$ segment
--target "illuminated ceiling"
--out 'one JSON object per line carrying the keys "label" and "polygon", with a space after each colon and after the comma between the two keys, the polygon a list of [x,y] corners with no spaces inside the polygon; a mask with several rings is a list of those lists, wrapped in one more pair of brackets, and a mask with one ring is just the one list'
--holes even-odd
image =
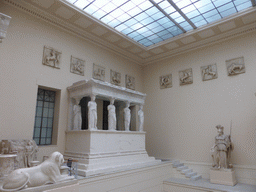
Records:
{"label": "illuminated ceiling", "polygon": [[255,0],[66,0],[70,3],[111,27],[146,47],[153,45],[202,26],[221,19],[253,6],[255,6]]}

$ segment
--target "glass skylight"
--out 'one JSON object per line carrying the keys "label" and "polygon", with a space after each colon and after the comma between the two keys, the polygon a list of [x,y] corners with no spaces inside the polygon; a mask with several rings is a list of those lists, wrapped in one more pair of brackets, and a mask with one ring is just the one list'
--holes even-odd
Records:
{"label": "glass skylight", "polygon": [[131,38],[146,47],[160,42],[210,23],[238,12],[249,7],[255,6],[255,0],[67,0],[67,1],[110,26]]}

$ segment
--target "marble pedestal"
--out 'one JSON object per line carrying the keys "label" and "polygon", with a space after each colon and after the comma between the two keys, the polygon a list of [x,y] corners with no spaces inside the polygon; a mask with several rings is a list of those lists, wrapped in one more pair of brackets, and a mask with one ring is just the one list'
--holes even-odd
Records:
{"label": "marble pedestal", "polygon": [[14,164],[15,158],[18,156],[14,154],[0,154],[0,180],[9,175],[14,169]]}
{"label": "marble pedestal", "polygon": [[72,158],[78,161],[78,175],[87,176],[109,172],[112,172],[117,170],[149,165],[157,164],[161,162],[160,160],[157,160],[153,157],[149,157],[145,149],[145,132],[125,131],[94,130],[81,130],[77,131],[66,131],[66,149],[64,155],[65,158]]}
{"label": "marble pedestal", "polygon": [[232,186],[236,185],[237,183],[235,176],[235,171],[232,169],[211,169],[210,172],[210,182],[216,184],[220,184]]}

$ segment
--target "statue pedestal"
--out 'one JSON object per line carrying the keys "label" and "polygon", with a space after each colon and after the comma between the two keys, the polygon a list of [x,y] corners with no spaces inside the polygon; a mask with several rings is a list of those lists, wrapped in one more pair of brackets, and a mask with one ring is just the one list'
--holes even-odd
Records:
{"label": "statue pedestal", "polygon": [[64,155],[65,159],[72,158],[78,161],[78,175],[84,176],[88,176],[102,173],[111,172],[123,169],[131,168],[140,166],[144,166],[157,164],[161,162],[160,160],[157,160],[153,157],[149,157],[146,151],[145,146],[145,132],[125,131],[120,131],[98,130],[93,131],[91,130],[82,130],[78,131],[66,131],[66,149]]}
{"label": "statue pedestal", "polygon": [[237,184],[237,182],[235,176],[235,171],[232,169],[211,169],[210,172],[210,182],[215,184],[219,184],[233,186]]}
{"label": "statue pedestal", "polygon": [[0,153],[0,179],[2,179],[11,173],[14,169],[14,164],[15,158],[18,156],[14,154],[5,154],[1,155]]}

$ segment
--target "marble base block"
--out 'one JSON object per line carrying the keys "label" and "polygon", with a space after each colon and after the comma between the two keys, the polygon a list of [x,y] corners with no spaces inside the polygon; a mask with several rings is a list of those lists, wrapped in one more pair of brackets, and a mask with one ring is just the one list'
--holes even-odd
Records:
{"label": "marble base block", "polygon": [[83,176],[87,176],[99,174],[116,171],[123,169],[127,169],[134,168],[140,166],[147,166],[161,163],[161,161],[157,160],[153,157],[149,157],[145,148],[145,132],[129,131],[120,131],[98,130],[94,131],[88,130],[82,130],[78,131],[70,131],[66,132],[66,149],[64,155],[65,159],[72,158],[78,161],[78,175]]}
{"label": "marble base block", "polygon": [[212,169],[210,171],[210,182],[215,184],[219,184],[233,186],[237,184],[237,181],[235,177],[235,171],[231,169],[224,170],[222,169],[218,170]]}

